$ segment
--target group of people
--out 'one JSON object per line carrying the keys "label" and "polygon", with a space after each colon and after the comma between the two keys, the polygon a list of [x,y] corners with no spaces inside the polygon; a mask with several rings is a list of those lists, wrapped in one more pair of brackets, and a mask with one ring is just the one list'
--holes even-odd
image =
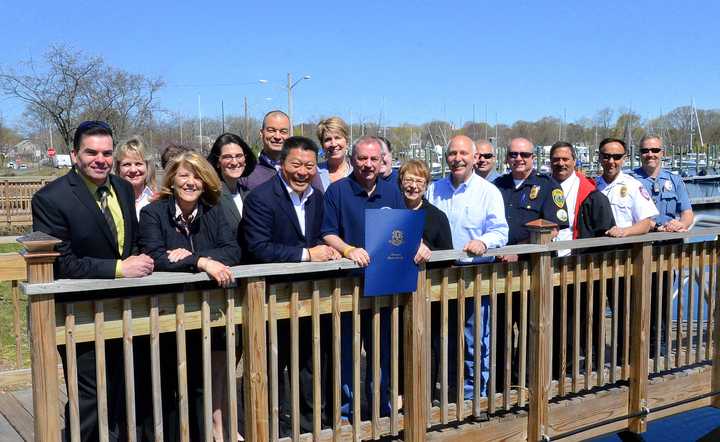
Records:
{"label": "group of people", "polygon": [[[528,221],[542,219],[555,223],[557,240],[603,236],[622,237],[651,231],[682,231],[692,224],[692,211],[682,179],[662,169],[663,141],[657,136],[644,137],[640,148],[642,167],[628,175],[621,170],[628,151],[623,140],[608,138],[599,143],[599,156],[604,173],[594,181],[576,170],[577,154],[571,143],[557,142],[551,149],[552,176],[536,172],[533,141],[520,137],[510,140],[506,159],[510,172],[499,176],[494,145],[459,134],[451,139],[444,156],[451,174],[433,183],[426,163],[412,159],[393,171],[391,142],[381,137],[363,136],[351,143],[347,124],[336,116],[317,124],[317,143],[308,137],[289,136],[290,122],[285,112],[273,111],[264,116],[260,132],[262,150],[257,158],[243,138],[228,132],[217,138],[207,158],[187,147],[171,144],[162,152],[163,181],[157,185],[143,140],[134,137],[115,148],[112,130],[104,121],[84,121],[75,132],[72,151],[73,169],[37,192],[32,201],[33,228],[61,239],[54,269],[56,278],[139,278],[156,271],[205,272],[223,288],[234,283],[231,266],[247,263],[326,261],[347,258],[364,268],[372,258],[365,249],[365,209],[382,208],[424,210],[425,228],[414,259],[416,263],[428,262],[433,250],[460,249],[469,253],[458,265],[493,261],[484,255],[488,249],[529,241]],[[463,388],[466,399],[471,399],[475,381],[486,395],[489,363],[489,305],[483,300],[481,342],[474,342],[475,310],[470,299],[465,309],[464,385],[449,388]],[[98,438],[94,344],[77,344],[82,441]],[[124,440],[122,396],[123,380],[120,342],[106,341],[110,439]],[[367,370],[363,403],[372,403],[373,382],[380,382],[382,416],[389,414],[390,333],[381,333],[380,349],[373,349],[369,318],[362,317],[361,339],[368,355],[380,351],[380,380]],[[199,333],[188,332],[188,384],[192,439],[199,438],[202,433],[202,375]],[[223,440],[224,340],[217,331],[212,335],[213,433],[216,440]],[[352,319],[341,316],[341,352],[342,416],[353,420],[353,396]],[[165,428],[177,428],[174,337],[162,337],[161,356],[171,364],[162,373]],[[300,379],[312,379],[312,322],[300,319]],[[140,399],[137,407],[139,439],[152,439],[152,409]],[[302,429],[312,428],[312,382],[301,382]],[[290,395],[280,381],[280,428],[289,428]],[[457,344],[454,332],[449,340],[449,373],[455,373]],[[439,353],[439,311],[432,311],[433,349]],[[289,367],[290,348],[278,349],[279,374]],[[474,351],[481,351],[482,379],[474,379]],[[145,364],[136,364],[136,382],[149,382]],[[148,357],[147,343],[137,338],[136,358]],[[280,343],[290,332],[285,320],[277,324]],[[381,309],[381,329],[389,330],[389,311]],[[457,329],[457,313],[448,313],[450,330]],[[329,324],[323,321],[321,336],[331,336]],[[524,257],[506,255],[498,259],[510,262]],[[331,362],[329,357],[323,357],[323,372]],[[323,420],[332,417],[323,405]],[[173,432],[166,429],[166,439],[173,440]]]}

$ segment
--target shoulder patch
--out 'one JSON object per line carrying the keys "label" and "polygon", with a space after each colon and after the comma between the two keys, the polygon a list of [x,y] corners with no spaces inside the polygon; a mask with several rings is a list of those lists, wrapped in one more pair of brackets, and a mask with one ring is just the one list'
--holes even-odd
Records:
{"label": "shoulder patch", "polygon": [[565,204],[565,200],[563,192],[561,189],[554,189],[552,192],[552,197],[553,201],[558,208],[562,208]]}
{"label": "shoulder patch", "polygon": [[557,218],[562,222],[566,222],[568,219],[568,214],[566,210],[564,209],[559,209],[556,213]]}
{"label": "shoulder patch", "polygon": [[650,196],[648,192],[644,186],[640,184],[639,189],[640,193],[646,200],[650,200]]}

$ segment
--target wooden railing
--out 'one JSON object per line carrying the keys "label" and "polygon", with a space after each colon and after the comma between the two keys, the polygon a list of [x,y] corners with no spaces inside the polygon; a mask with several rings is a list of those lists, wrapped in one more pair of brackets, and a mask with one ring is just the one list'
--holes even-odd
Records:
{"label": "wooden railing", "polygon": [[[549,225],[535,225],[534,244],[490,250],[489,255],[520,255],[520,261],[455,266],[456,258],[467,256],[457,251],[434,252],[432,262],[420,270],[416,292],[382,297],[362,297],[362,281],[351,262],[254,265],[233,267],[236,288],[219,289],[203,274],[154,274],[142,279],[52,281],[53,240],[41,237],[25,238],[28,282],[21,287],[29,297],[36,440],[57,440],[60,430],[56,344],[63,344],[68,360],[67,374],[70,426],[76,434],[79,423],[75,348],[81,343],[94,341],[97,356],[98,398],[101,441],[108,435],[105,346],[122,338],[125,395],[111,399],[125,403],[128,437],[134,441],[136,397],[151,397],[156,441],[163,438],[162,406],[160,336],[175,336],[180,440],[189,440],[187,353],[198,354],[203,368],[203,438],[211,441],[211,329],[223,328],[226,333],[227,426],[231,435],[240,428],[246,440],[367,440],[389,435],[409,440],[546,440],[569,437],[584,438],[622,429],[643,432],[651,419],[720,401],[712,393],[720,391],[720,304],[718,300],[718,241],[684,244],[681,239],[717,236],[720,229],[703,229],[681,234],[655,234],[619,239],[606,238],[549,243]],[[472,330],[477,344],[487,323],[490,337],[487,394],[476,381],[470,395],[462,393],[465,380],[465,316],[473,311],[477,320]],[[379,381],[367,386],[372,395],[365,395],[364,365],[377,381],[381,368],[379,346],[390,335],[390,415],[382,415]],[[347,419],[340,414],[342,351],[352,352],[353,415],[361,418]],[[311,385],[299,383],[302,321],[310,321],[310,355],[313,375]],[[136,392],[133,367],[138,364],[149,365],[151,390]],[[289,427],[283,429],[280,391],[284,382],[289,383]],[[145,344],[150,362],[134,360],[134,338],[150,336]],[[242,395],[238,395],[235,342],[243,342]],[[300,388],[309,389],[314,410],[309,417],[300,415]],[[342,348],[342,322],[351,323],[352,349]],[[681,290],[673,301],[674,283],[688,277],[701,282]],[[481,346],[476,344],[473,360],[475,381],[481,378]],[[186,348],[189,333],[202,334],[202,349]],[[323,342],[329,342],[328,376],[321,375]],[[369,348],[361,345],[361,327],[370,324]],[[557,258],[557,249],[583,249],[581,254]],[[289,360],[287,374],[277,363],[284,351]],[[324,397],[328,397],[325,419],[320,413]],[[389,325],[381,323],[385,308],[389,311]],[[451,351],[450,341],[457,341],[458,352]],[[449,320],[454,305],[458,321]],[[450,373],[452,359],[458,369]],[[283,337],[278,328],[290,330]]]}
{"label": "wooden railing", "polygon": [[0,179],[0,226],[6,231],[13,229],[22,229],[32,226],[32,221],[31,200],[35,192],[56,177],[5,177]]}
{"label": "wooden railing", "polygon": [[26,263],[20,254],[16,252],[10,252],[8,253],[0,253],[0,282],[8,284],[9,293],[12,303],[12,331],[14,338],[14,364],[16,369],[22,368],[24,359],[23,350],[26,338],[25,328],[23,324],[21,313],[26,307],[25,302],[21,301],[19,284],[26,279]]}

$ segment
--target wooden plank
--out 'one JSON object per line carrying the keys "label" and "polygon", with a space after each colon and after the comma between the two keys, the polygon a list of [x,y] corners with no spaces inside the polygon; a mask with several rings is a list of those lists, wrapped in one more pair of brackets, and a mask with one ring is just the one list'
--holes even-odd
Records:
{"label": "wooden plank", "polygon": [[[455,420],[462,421],[464,414],[464,387],[465,381],[464,376],[465,354],[465,319],[466,315],[465,308],[465,290],[464,271],[462,267],[457,270],[457,319],[456,336],[457,342],[456,365],[456,396],[455,400],[456,406],[456,413]],[[480,342],[476,343],[481,346]]]}
{"label": "wooden plank", "polygon": [[[432,279],[431,272],[425,270],[425,283],[421,292],[418,286],[418,293],[420,293],[425,302],[426,316],[424,333],[426,349],[433,349],[433,340],[434,330],[439,327],[432,324],[432,301],[431,297],[432,289]],[[427,401],[426,408],[426,427],[428,430],[432,426],[430,410],[433,408],[433,397],[435,389],[435,379],[430,375],[431,370],[426,377],[426,397]],[[425,365],[429,371],[433,363],[433,351],[425,351],[426,361]],[[407,303],[411,302],[409,298],[413,295],[407,297]],[[434,365],[437,366],[437,359]],[[405,348],[405,352],[409,351]],[[438,355],[435,355],[436,360]]]}
{"label": "wooden plank", "polygon": [[[560,320],[560,349],[559,375],[558,379],[560,388],[558,394],[563,397],[566,393],[564,380],[566,375],[567,363],[566,365],[567,351],[567,302],[568,286],[567,263],[567,258],[561,261],[560,292],[560,311],[561,315]],[[556,321],[557,317],[552,319]]]}
{"label": "wooden plank", "polygon": [[261,278],[253,278],[246,281],[246,292],[243,297],[243,334],[242,332],[245,364],[243,378],[244,382],[245,440],[251,442],[263,442],[269,440],[268,417],[267,355],[266,350],[267,343],[265,335],[266,326],[265,317],[265,280]]}
{"label": "wooden plank", "polygon": [[[714,258],[713,259],[715,271],[715,281],[714,279],[715,289],[713,292],[714,303],[713,318],[713,335],[712,374],[712,378],[711,385],[712,391],[720,391],[720,339],[718,339],[720,336],[720,303],[717,298],[718,296],[718,278],[720,278],[720,270],[717,265],[720,265],[718,254],[720,251],[716,241],[713,251]],[[711,400],[712,407],[720,408],[720,396],[714,396]]]}
{"label": "wooden plank", "polygon": [[[399,319],[399,304],[398,299],[400,295],[395,295],[392,297],[393,303],[391,314],[391,322],[390,326],[391,340],[391,390],[390,394],[391,404],[390,429],[391,435],[396,436],[398,432],[399,386],[399,342],[400,338]],[[423,298],[421,301],[426,302]]]}
{"label": "wooden plank", "polygon": [[[634,264],[632,284],[633,289],[631,327],[630,331],[631,339],[630,357],[631,361],[629,401],[629,413],[637,413],[647,407],[648,366],[649,348],[649,338],[652,260],[652,244],[635,244],[632,250],[632,255]],[[637,434],[646,431],[647,421],[642,417],[637,417],[629,420],[629,429]]]}
{"label": "wooden plank", "polygon": [[686,252],[683,246],[680,244],[678,254],[679,258],[678,275],[678,289],[676,323],[676,344],[677,346],[675,356],[675,368],[680,367],[680,359],[683,352],[683,336],[682,336],[684,317],[683,305],[684,297],[682,296],[684,279],[684,271],[686,263]]}
{"label": "wooden plank", "polygon": [[203,383],[203,414],[204,434],[205,440],[212,440],[213,436],[213,430],[212,379],[212,359],[210,321],[210,312],[209,301],[210,295],[209,291],[205,290],[202,292],[201,319],[202,347]]}
{"label": "wooden plank", "polygon": [[572,392],[576,393],[580,391],[579,381],[580,377],[580,342],[581,338],[580,331],[581,323],[580,319],[581,315],[581,283],[582,279],[580,273],[581,273],[582,255],[575,255],[575,262],[573,279],[574,287],[574,307],[573,330],[573,356],[572,379]]}
{"label": "wooden plank", "polygon": [[710,291],[708,295],[708,312],[707,337],[706,354],[705,358],[709,360],[713,357],[714,342],[715,332],[714,334],[715,324],[715,306],[717,294],[717,253],[716,244],[713,243],[708,246],[710,254],[710,274],[709,279],[710,287]]}
{"label": "wooden plank", "polygon": [[[25,441],[38,440],[35,436],[37,434],[34,430],[33,425],[33,418],[16,398],[10,393],[0,394],[0,416],[4,417],[17,434]],[[52,439],[48,437],[44,440],[58,440],[59,428],[57,432]]]}
{"label": "wooden plank", "polygon": [[23,442],[23,440],[20,436],[3,415],[0,411],[0,440],[7,442]]}
{"label": "wooden plank", "polygon": [[18,280],[11,280],[11,289],[13,308],[13,325],[15,341],[15,360],[16,368],[19,369],[22,367],[22,336],[21,329],[20,300],[18,284]]}
{"label": "wooden plank", "polygon": [[440,390],[440,406],[443,424],[448,424],[448,390],[449,378],[448,367],[449,363],[448,334],[449,311],[448,300],[448,269],[442,269],[442,276],[440,288],[440,353],[439,368]]}
{"label": "wooden plank", "polygon": [[704,305],[706,297],[705,283],[707,259],[707,255],[704,242],[698,245],[700,250],[698,270],[699,274],[698,293],[698,306],[696,324],[696,332],[697,340],[695,356],[696,356],[695,363],[699,363],[703,360],[704,352],[704,330],[703,326],[705,321],[704,318]]}
{"label": "wooden plank", "polygon": [[491,307],[490,322],[490,353],[489,382],[488,395],[489,399],[488,404],[488,413],[493,414],[496,412],[496,385],[497,381],[496,377],[497,351],[497,311],[498,307],[497,300],[497,265],[493,263],[490,281],[490,303]]}
{"label": "wooden plank", "polygon": [[176,320],[176,346],[177,364],[176,368],[177,372],[178,392],[179,424],[179,437],[182,442],[189,442],[189,407],[187,375],[186,338],[184,324],[184,313],[185,309],[184,298],[184,293],[180,292],[176,296],[176,308],[175,312]]}
{"label": "wooden plank", "polygon": [[[599,255],[601,259],[600,266],[600,286],[598,320],[599,318],[598,331],[598,336],[596,344],[598,351],[598,363],[596,369],[598,376],[598,385],[601,386],[605,384],[605,354],[606,336],[605,317],[607,293],[608,271],[607,263],[608,259],[608,254],[603,253]],[[592,329],[588,332],[592,335]]]}
{"label": "wooden plank", "polygon": [[665,333],[666,347],[665,366],[667,370],[671,367],[671,358],[673,353],[672,336],[672,306],[673,298],[672,294],[675,280],[674,278],[676,258],[674,246],[668,246],[666,250],[668,254],[666,271],[667,285],[669,293],[668,294],[665,305]]}
{"label": "wooden plank", "polygon": [[588,390],[592,388],[591,379],[591,374],[593,371],[593,357],[592,342],[594,298],[594,282],[591,276],[594,268],[594,255],[590,253],[587,257],[587,272],[588,278],[586,282],[586,320],[584,325],[586,329],[585,356],[585,389]]}
{"label": "wooden plank", "polygon": [[22,281],[27,279],[27,272],[26,263],[23,257],[18,252],[11,252],[9,253],[0,253],[0,281]]}
{"label": "wooden plank", "polygon": [[163,442],[164,439],[162,405],[160,351],[159,300],[159,296],[150,296],[150,330],[151,370],[154,432],[155,442]]}
{"label": "wooden plank", "polygon": [[333,369],[332,398],[333,402],[332,411],[333,422],[332,426],[333,430],[333,438],[334,442],[339,442],[340,438],[341,430],[341,374],[339,361],[341,361],[341,324],[340,301],[342,281],[338,278],[334,280],[334,285],[332,295],[332,360],[336,362],[332,363]]}
{"label": "wooden plank", "polygon": [[[235,351],[236,347],[236,331],[235,322],[236,307],[236,295],[242,297],[247,283],[243,281],[239,287],[226,289],[226,309],[225,313],[226,317],[225,331],[226,341],[225,361],[227,390],[226,394],[228,414],[227,419],[228,434],[233,436],[227,436],[233,440],[238,433],[237,382],[237,363]],[[264,329],[265,323],[265,318],[264,311],[261,310],[261,323]],[[267,426],[267,418],[264,425]],[[267,408],[264,409],[265,413],[267,413]],[[263,347],[267,344],[263,342]]]}
{"label": "wooden plank", "polygon": [[660,362],[662,357],[661,353],[662,321],[663,297],[663,279],[664,257],[664,247],[660,246],[658,250],[655,275],[656,287],[656,292],[654,293],[656,310],[655,321],[656,326],[655,341],[651,343],[655,349],[655,356],[653,360],[653,372],[655,373],[660,371]]}
{"label": "wooden plank", "polygon": [[623,350],[624,372],[623,379],[630,379],[630,336],[631,326],[630,322],[631,302],[631,285],[632,256],[630,252],[625,252],[626,261],[625,264],[625,291],[624,302],[625,306],[623,319],[624,321],[624,336],[623,334],[624,345]]}
{"label": "wooden plank", "polygon": [[297,284],[293,283],[293,288],[291,298],[291,305],[290,309],[291,313],[290,319],[291,343],[290,377],[291,399],[291,429],[294,440],[298,440],[300,435],[300,421],[299,362],[299,319],[297,314],[298,306],[299,290]]}
{"label": "wooden plank", "polygon": [[426,427],[428,420],[426,390],[426,379],[429,367],[426,363],[426,353],[430,350],[426,347],[425,328],[425,320],[430,315],[426,309],[427,305],[425,298],[426,271],[424,264],[421,264],[418,276],[418,283],[417,290],[410,295],[404,311],[404,367],[405,371],[404,400],[404,417],[402,425],[405,431],[404,440],[410,442],[423,442],[426,438]]}
{"label": "wooden plank", "polygon": [[[41,295],[30,300],[30,327],[32,366],[34,417],[34,436],[36,441],[51,441],[56,440],[59,430],[58,386],[56,349],[55,340],[55,310],[53,295]],[[50,276],[52,271],[50,266]]]}
{"label": "wooden plank", "polygon": [[478,419],[481,414],[481,409],[480,405],[481,397],[481,379],[482,357],[481,359],[483,341],[482,336],[483,325],[484,318],[482,314],[482,299],[480,290],[481,280],[481,273],[479,267],[475,267],[474,272],[474,284],[473,289],[475,322],[474,320],[474,340],[476,347],[474,354],[474,363],[473,404],[473,416]]}
{"label": "wooden plank", "polygon": [[503,404],[504,410],[509,410],[510,406],[510,388],[512,381],[513,344],[513,294],[512,289],[508,282],[512,280],[512,268],[508,262],[504,267],[504,272],[506,276],[505,280],[506,284],[504,291],[505,307],[505,318],[502,318],[502,327],[505,327],[504,358],[504,365],[502,369],[504,372]]}
{"label": "wooden plank", "polygon": [[79,399],[77,365],[76,344],[74,338],[75,319],[73,302],[65,305],[65,327],[66,331],[65,340],[65,346],[67,366],[67,377],[66,381],[70,416],[70,422],[65,424],[70,426],[70,433],[72,442],[80,442],[80,436]]}
{"label": "wooden plank", "polygon": [[690,244],[688,245],[690,256],[688,274],[688,310],[687,319],[686,342],[685,365],[691,365],[691,356],[690,356],[694,346],[693,338],[694,334],[694,324],[695,294],[693,281],[696,269],[695,260],[697,252],[696,244]]}
{"label": "wooden plank", "polygon": [[321,340],[320,331],[320,302],[319,285],[316,280],[313,284],[312,305],[312,359],[313,381],[313,435],[316,439],[320,437],[322,415],[321,410],[321,377],[320,344]]}
{"label": "wooden plank", "polygon": [[128,438],[129,442],[134,442],[136,438],[135,405],[135,387],[134,368],[133,345],[133,333],[131,324],[132,314],[132,301],[129,297],[123,300],[123,355],[124,367],[126,414]]}
{"label": "wooden plank", "polygon": [[521,407],[524,407],[526,402],[526,384],[527,362],[528,312],[528,294],[529,278],[527,262],[522,262],[521,286],[520,290],[521,296],[521,315],[520,338],[520,347],[519,351],[520,355],[519,382],[520,385],[518,397],[519,396],[518,402]]}
{"label": "wooden plank", "polygon": [[[271,286],[269,291],[268,302],[268,323],[270,358],[269,378],[270,398],[270,425],[269,432],[270,440],[275,441],[279,440],[279,383],[278,360],[278,343],[277,330],[276,307],[276,300],[277,296],[275,287]],[[334,358],[336,361],[340,359]]]}
{"label": "wooden plank", "polygon": [[361,352],[361,340],[360,321],[359,298],[360,284],[358,278],[353,278],[353,286],[354,284],[352,306],[353,304],[352,315],[353,343],[353,393],[352,398],[353,420],[353,439],[357,441],[361,438],[360,430],[361,416],[361,393],[360,374]]}
{"label": "wooden plank", "polygon": [[380,398],[381,391],[380,386],[380,379],[381,375],[380,364],[380,356],[381,352],[380,345],[380,309],[377,301],[377,297],[373,298],[372,323],[372,345],[373,349],[372,354],[366,356],[371,359],[372,369],[372,423],[372,431],[373,439],[379,438]]}
{"label": "wooden plank", "polygon": [[107,386],[105,347],[105,339],[103,333],[104,309],[104,305],[102,301],[94,301],[95,311],[95,342],[96,364],[96,377],[98,416],[98,420],[99,438],[101,442],[105,442],[109,441],[108,421]]}

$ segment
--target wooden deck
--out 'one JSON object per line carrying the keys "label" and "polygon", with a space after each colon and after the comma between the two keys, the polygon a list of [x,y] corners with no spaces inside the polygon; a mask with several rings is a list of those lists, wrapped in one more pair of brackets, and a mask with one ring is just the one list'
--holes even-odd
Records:
{"label": "wooden deck", "polygon": [[[31,388],[14,391],[0,392],[0,441],[5,442],[28,441],[34,441],[33,403],[32,392]],[[61,412],[59,417],[60,421],[60,429],[64,428],[64,410],[67,399],[64,384],[60,390]]]}

